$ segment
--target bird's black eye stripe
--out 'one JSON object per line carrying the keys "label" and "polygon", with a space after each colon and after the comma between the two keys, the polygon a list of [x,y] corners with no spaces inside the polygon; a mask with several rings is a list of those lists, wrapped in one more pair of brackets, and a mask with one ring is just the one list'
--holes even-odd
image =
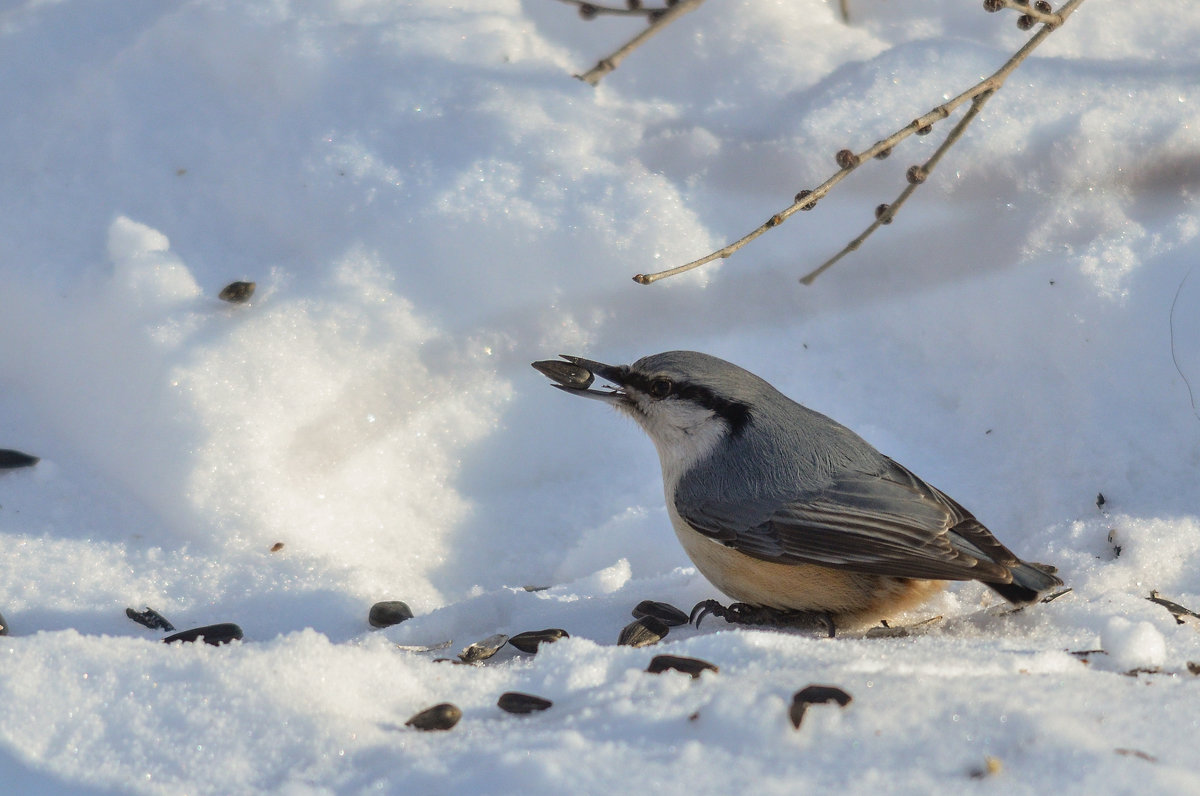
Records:
{"label": "bird's black eye stripe", "polygon": [[669,396],[685,401],[691,401],[721,416],[730,426],[734,434],[739,433],[750,420],[750,410],[746,404],[719,397],[707,387],[687,382],[674,382],[664,377],[649,377],[635,373],[628,373],[625,378],[624,385],[658,399],[662,399]]}

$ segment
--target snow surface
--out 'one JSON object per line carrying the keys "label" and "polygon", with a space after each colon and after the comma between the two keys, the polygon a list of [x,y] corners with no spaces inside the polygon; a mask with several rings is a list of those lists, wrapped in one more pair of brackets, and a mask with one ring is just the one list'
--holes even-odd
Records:
{"label": "snow surface", "polygon": [[[573,78],[641,27],[630,20],[581,21],[570,7],[550,0],[193,0],[15,0],[0,15],[0,445],[43,457],[37,467],[0,473],[0,612],[12,627],[0,648],[0,791],[45,794],[811,792],[1199,793],[1200,631],[1146,598],[1151,590],[1194,610],[1200,598],[1200,273],[1200,6],[1089,1],[1022,66],[892,225],[808,288],[795,281],[859,231],[945,133],[912,139],[728,261],[645,288],[631,275],[682,263],[741,235],[830,174],[838,148],[863,148],[998,67],[1025,38],[1011,13],[987,14],[978,5],[851,1],[852,25],[816,0],[709,2],[663,31],[594,89]],[[700,349],[737,362],[849,426],[969,507],[1021,556],[1058,565],[1072,593],[1013,615],[977,584],[956,585],[908,620],[945,617],[908,638],[825,638],[705,622],[643,650],[614,644],[637,601],[656,598],[685,608],[715,593],[691,567],[668,526],[654,449],[633,424],[554,390],[528,363],[566,352],[619,363],[671,348]],[[228,646],[166,645],[123,613],[151,605],[181,628],[237,621],[246,639]],[[572,635],[529,656],[507,648],[479,667],[432,662],[489,635],[552,627]],[[798,730],[786,718],[793,692],[812,683],[841,686],[853,702],[811,707]],[[700,678],[643,672],[654,653],[700,656],[721,668]],[[403,725],[416,711],[445,700],[463,708],[453,731],[424,734]],[[371,603],[404,599],[417,618],[381,632],[366,624]],[[509,716],[495,705],[504,691],[531,692],[555,702],[544,714]],[[237,278],[259,283],[249,305],[229,306],[214,297]],[[441,653],[401,650],[448,641]]]}

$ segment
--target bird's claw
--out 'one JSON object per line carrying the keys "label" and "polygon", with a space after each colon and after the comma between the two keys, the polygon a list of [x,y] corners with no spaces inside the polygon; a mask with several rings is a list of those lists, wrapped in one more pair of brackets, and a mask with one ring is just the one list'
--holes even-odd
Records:
{"label": "bird's claw", "polygon": [[724,619],[729,623],[779,627],[786,627],[810,629],[819,628],[827,632],[829,638],[835,637],[836,629],[832,615],[826,611],[788,611],[738,602],[725,606],[713,598],[698,603],[693,607],[689,619],[690,623],[698,627],[705,616],[712,615]]}

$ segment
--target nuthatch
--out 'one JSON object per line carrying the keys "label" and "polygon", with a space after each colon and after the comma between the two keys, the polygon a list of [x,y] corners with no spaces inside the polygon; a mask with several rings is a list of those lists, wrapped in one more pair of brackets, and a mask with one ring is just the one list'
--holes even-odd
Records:
{"label": "nuthatch", "polygon": [[[829,628],[868,625],[921,604],[949,581],[979,580],[1016,606],[1035,602],[1041,593],[1062,584],[1053,567],[1021,561],[967,510],[834,420],[790,400],[764,380],[724,360],[698,352],[674,351],[645,357],[628,366],[614,366],[572,356],[533,364],[566,392],[604,401],[633,417],[652,438],[660,457],[668,512],[679,541],[700,572],[722,592],[740,602],[727,608],[711,600],[696,607],[733,621],[761,621],[774,614],[819,618]],[[616,386],[602,390],[590,389],[594,374]]]}

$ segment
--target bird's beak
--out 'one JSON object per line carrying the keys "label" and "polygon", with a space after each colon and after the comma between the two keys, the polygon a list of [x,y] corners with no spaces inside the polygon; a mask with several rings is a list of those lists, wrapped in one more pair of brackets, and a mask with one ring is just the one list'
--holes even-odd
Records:
{"label": "bird's beak", "polygon": [[[624,386],[628,373],[628,368],[624,366],[613,366],[587,359],[566,355],[559,355],[565,361],[551,360],[534,362],[531,366],[555,382],[554,386],[566,392],[615,404],[622,404],[626,399],[626,395],[620,388]],[[589,389],[596,376],[612,383],[616,387],[607,387],[602,390]]]}

